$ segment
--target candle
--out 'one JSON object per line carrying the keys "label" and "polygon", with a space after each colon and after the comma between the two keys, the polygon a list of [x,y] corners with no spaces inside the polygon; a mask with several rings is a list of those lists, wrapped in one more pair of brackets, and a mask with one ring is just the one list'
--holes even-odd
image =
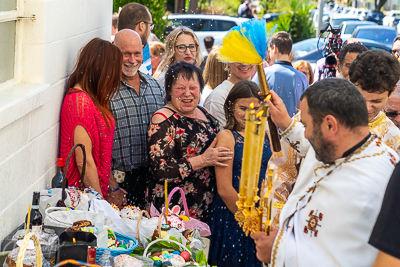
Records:
{"label": "candle", "polygon": [[28,214],[27,221],[27,230],[26,234],[30,233],[29,232],[30,222],[31,210],[31,206],[29,206]]}
{"label": "candle", "polygon": [[258,179],[259,168],[257,171],[257,166],[254,165],[257,164],[257,157],[259,156],[261,148],[259,147],[261,135],[261,121],[255,121],[253,122],[253,124],[251,145],[250,160],[251,167],[249,170],[246,192],[246,206],[248,207],[252,207],[253,203],[254,195]]}
{"label": "candle", "polygon": [[166,178],[164,187],[165,191],[165,201],[166,215],[168,216],[169,207],[168,206],[168,194],[167,190],[168,192],[167,187],[167,180]]}
{"label": "candle", "polygon": [[254,103],[251,103],[251,104],[250,108],[246,110],[246,117],[245,132],[245,138],[243,148],[243,154],[242,163],[241,176],[239,188],[239,195],[243,200],[246,196],[246,190],[247,182],[249,175],[249,171],[251,168],[250,156],[251,154],[252,132],[251,130],[255,116]]}

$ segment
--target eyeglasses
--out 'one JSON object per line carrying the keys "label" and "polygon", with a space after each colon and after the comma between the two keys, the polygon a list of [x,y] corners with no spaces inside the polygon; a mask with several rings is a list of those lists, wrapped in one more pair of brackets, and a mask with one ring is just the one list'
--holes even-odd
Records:
{"label": "eyeglasses", "polygon": [[136,25],[142,22],[148,24],[150,24],[150,29],[152,32],[153,28],[154,30],[155,24],[149,22],[143,21],[139,21],[141,22],[136,23]]}
{"label": "eyeglasses", "polygon": [[385,113],[387,117],[392,118],[394,118],[398,116],[399,114],[400,116],[400,113],[397,111],[386,111],[384,110]]}
{"label": "eyeglasses", "polygon": [[188,46],[182,44],[180,45],[175,46],[180,53],[184,53],[189,47],[190,52],[196,52],[197,50],[198,45],[196,44],[192,44]]}
{"label": "eyeglasses", "polygon": [[392,54],[397,58],[399,58],[400,56],[400,50],[390,50],[391,54]]}

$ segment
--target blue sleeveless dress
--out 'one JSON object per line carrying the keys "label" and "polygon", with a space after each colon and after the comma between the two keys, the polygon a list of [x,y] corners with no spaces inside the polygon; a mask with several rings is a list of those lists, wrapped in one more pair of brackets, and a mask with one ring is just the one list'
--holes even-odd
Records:
{"label": "blue sleeveless dress", "polygon": [[[260,267],[261,263],[256,257],[256,251],[254,241],[250,236],[246,236],[243,231],[239,226],[232,213],[228,209],[218,193],[216,195],[210,213],[208,222],[212,235],[209,237],[211,241],[210,244],[209,261],[210,265],[237,267],[244,266],[248,267],[255,266]],[[235,139],[234,156],[232,175],[232,184],[237,192],[239,189],[239,179],[241,171],[244,137],[235,131],[231,131]],[[260,190],[262,181],[264,180],[268,162],[272,154],[271,151],[268,136],[266,135],[263,151],[260,175],[258,185]]]}

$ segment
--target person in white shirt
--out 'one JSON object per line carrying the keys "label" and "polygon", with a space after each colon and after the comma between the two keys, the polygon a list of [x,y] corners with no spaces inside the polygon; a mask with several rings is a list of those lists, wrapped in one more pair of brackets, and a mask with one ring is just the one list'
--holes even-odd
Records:
{"label": "person in white shirt", "polygon": [[274,266],[322,266],[327,267],[342,266],[363,267],[372,265],[377,255],[377,250],[367,243],[379,212],[387,184],[398,160],[396,152],[384,144],[375,134],[371,134],[368,127],[368,111],[362,95],[353,84],[343,79],[325,79],[308,88],[301,97],[300,113],[290,119],[282,100],[272,91],[272,101],[269,101],[272,119],[282,131],[281,136],[283,140],[291,145],[304,158],[296,184],[280,214],[279,231],[273,231],[269,237],[260,232],[251,235],[256,243],[258,259]]}
{"label": "person in white shirt", "polygon": [[214,89],[207,98],[204,103],[204,107],[220,122],[221,129],[225,126],[226,120],[224,110],[224,104],[227,96],[234,85],[236,83],[243,80],[250,80],[255,71],[255,65],[244,64],[240,63],[227,63],[227,67],[230,73],[230,77],[215,88]]}

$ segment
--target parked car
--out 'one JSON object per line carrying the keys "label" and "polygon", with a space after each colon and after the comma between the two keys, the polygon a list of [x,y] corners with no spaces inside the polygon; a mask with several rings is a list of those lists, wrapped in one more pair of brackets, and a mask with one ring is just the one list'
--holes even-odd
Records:
{"label": "parked car", "polygon": [[231,28],[240,25],[242,22],[250,20],[246,18],[233,17],[222,15],[213,15],[191,14],[174,14],[168,16],[168,20],[175,26],[186,26],[192,29],[196,34],[199,39],[200,43],[200,48],[203,53],[205,51],[204,42],[204,37],[208,36],[212,36],[214,39],[214,45],[218,45],[222,44],[222,39]]}
{"label": "parked car", "polygon": [[400,19],[400,10],[391,10],[388,15],[383,18],[383,26],[396,27]]}
{"label": "parked car", "polygon": [[268,14],[264,14],[262,18],[267,22],[272,21],[275,19],[278,19],[279,15],[278,13],[266,13]]}
{"label": "parked car", "polygon": [[330,22],[330,23],[334,28],[338,28],[342,22],[347,21],[359,21],[359,20],[358,16],[353,16],[338,14],[334,14],[331,19]]}
{"label": "parked car", "polygon": [[352,33],[357,26],[368,25],[378,25],[374,22],[370,21],[345,21],[340,24],[341,32],[340,34],[343,41],[344,41],[350,38]]}
{"label": "parked car", "polygon": [[[305,60],[310,62],[310,63],[314,70],[314,68],[317,61],[324,56],[322,51],[317,50],[319,49],[314,49],[305,55],[297,57],[293,61],[301,60]],[[372,40],[364,39],[358,39],[359,41],[369,49],[380,49],[386,51],[390,53],[391,47],[391,43],[390,45],[377,42]]]}
{"label": "parked car", "polygon": [[320,38],[310,38],[305,40],[294,43],[292,47],[292,54],[294,59],[303,56],[307,54],[311,51],[317,49],[317,44],[320,50],[323,49],[324,45],[324,40],[322,37],[318,43],[318,39]]}
{"label": "parked car", "polygon": [[[319,14],[317,10],[314,14],[313,19],[313,24],[315,29],[319,28],[318,27],[318,18]],[[324,13],[323,15],[322,22],[323,24],[329,20],[330,20],[330,16],[329,14],[331,13]]]}
{"label": "parked car", "polygon": [[383,19],[385,15],[381,12],[379,11],[375,11],[369,10],[366,15],[364,19],[364,20],[376,22],[378,25],[382,25],[383,23]]}
{"label": "parked car", "polygon": [[355,28],[351,36],[353,38],[360,38],[372,40],[386,44],[390,44],[391,45],[393,41],[397,34],[395,29],[391,27],[387,27],[376,25],[368,25],[364,26],[359,26]]}

